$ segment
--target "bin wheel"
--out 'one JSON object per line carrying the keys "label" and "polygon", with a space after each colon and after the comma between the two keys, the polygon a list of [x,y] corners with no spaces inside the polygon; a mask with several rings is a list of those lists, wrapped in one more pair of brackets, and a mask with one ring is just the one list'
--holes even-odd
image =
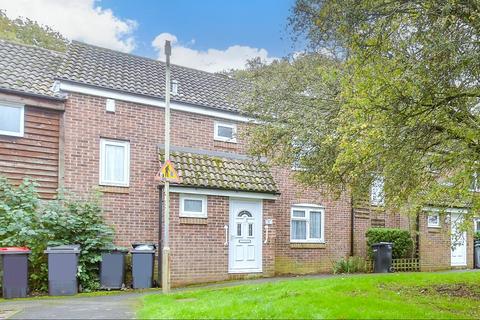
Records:
{"label": "bin wheel", "polygon": [[389,269],[389,273],[390,271],[391,273],[395,272],[395,268],[394,267],[390,267]]}

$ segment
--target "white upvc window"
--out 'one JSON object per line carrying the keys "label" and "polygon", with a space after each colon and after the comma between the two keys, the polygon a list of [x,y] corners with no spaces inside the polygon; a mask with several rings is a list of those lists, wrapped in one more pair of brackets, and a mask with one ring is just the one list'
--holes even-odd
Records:
{"label": "white upvc window", "polygon": [[297,205],[292,207],[291,212],[291,224],[290,241],[297,243],[324,243],[324,217],[325,211],[323,207],[317,206],[307,206]]}
{"label": "white upvc window", "polygon": [[207,196],[205,195],[180,194],[180,217],[206,218],[207,218]]}
{"label": "white upvc window", "polygon": [[5,135],[19,137],[24,137],[24,105],[8,102],[4,102],[0,101],[0,135]]}
{"label": "white upvc window", "polygon": [[440,228],[440,214],[437,212],[429,212],[427,218],[427,224],[429,228]]}
{"label": "white upvc window", "polygon": [[376,176],[371,185],[370,196],[370,201],[371,205],[376,206],[383,206],[385,201],[384,184],[384,180],[382,176]]}
{"label": "white upvc window", "polygon": [[130,165],[130,143],[127,141],[105,139],[101,139],[100,148],[100,185],[118,186],[125,187],[129,187]]}
{"label": "white upvc window", "polygon": [[472,176],[472,181],[471,185],[470,190],[474,192],[480,192],[480,185],[479,176],[477,172],[474,172]]}
{"label": "white upvc window", "polygon": [[220,141],[236,143],[237,128],[236,124],[218,122],[214,122],[214,139]]}
{"label": "white upvc window", "polygon": [[480,218],[475,218],[474,221],[474,231],[475,233],[480,232]]}

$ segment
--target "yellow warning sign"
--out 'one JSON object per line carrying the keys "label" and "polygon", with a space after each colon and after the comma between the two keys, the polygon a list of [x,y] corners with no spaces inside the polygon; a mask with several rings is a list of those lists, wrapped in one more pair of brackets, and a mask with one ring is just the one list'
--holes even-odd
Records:
{"label": "yellow warning sign", "polygon": [[160,179],[161,181],[178,182],[180,181],[180,179],[177,172],[174,167],[171,161],[167,160],[165,163],[161,168],[160,173]]}

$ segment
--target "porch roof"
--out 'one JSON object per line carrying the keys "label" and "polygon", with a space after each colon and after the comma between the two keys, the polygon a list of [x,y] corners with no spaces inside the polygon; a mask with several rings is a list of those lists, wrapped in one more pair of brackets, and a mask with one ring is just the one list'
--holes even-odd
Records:
{"label": "porch roof", "polygon": [[[227,190],[255,192],[277,194],[278,190],[277,186],[266,163],[258,159],[250,158],[235,158],[235,154],[231,157],[212,152],[212,154],[172,151],[170,158],[181,179],[179,186],[202,188],[209,188]],[[163,163],[163,149],[159,154],[160,159]]]}

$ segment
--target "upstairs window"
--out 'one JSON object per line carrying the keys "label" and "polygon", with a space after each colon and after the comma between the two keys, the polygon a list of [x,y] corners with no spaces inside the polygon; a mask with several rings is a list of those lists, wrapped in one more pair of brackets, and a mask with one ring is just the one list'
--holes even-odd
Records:
{"label": "upstairs window", "polygon": [[479,177],[477,172],[474,172],[472,176],[472,182],[470,188],[470,190],[476,192],[480,192],[480,184]]}
{"label": "upstairs window", "polygon": [[104,185],[129,187],[130,157],[130,145],[128,141],[124,141],[101,139],[100,166],[100,184]]}
{"label": "upstairs window", "polygon": [[214,127],[214,139],[220,141],[236,143],[237,142],[236,137],[237,132],[237,128],[235,124],[223,123],[219,122],[215,122]]}
{"label": "upstairs window", "polygon": [[310,242],[319,243],[324,242],[324,209],[320,207],[312,207],[294,206],[291,211],[291,242]]}
{"label": "upstairs window", "polygon": [[384,197],[385,199],[384,190],[384,181],[383,177],[379,176],[377,176],[373,181],[371,186],[370,195],[370,201],[371,205],[376,206],[383,206],[384,204]]}
{"label": "upstairs window", "polygon": [[440,228],[440,216],[438,212],[433,212],[429,213],[427,219],[429,229],[430,228]]}
{"label": "upstairs window", "polygon": [[22,105],[12,103],[0,102],[0,135],[5,135],[19,137],[23,137],[24,133],[24,106]]}

